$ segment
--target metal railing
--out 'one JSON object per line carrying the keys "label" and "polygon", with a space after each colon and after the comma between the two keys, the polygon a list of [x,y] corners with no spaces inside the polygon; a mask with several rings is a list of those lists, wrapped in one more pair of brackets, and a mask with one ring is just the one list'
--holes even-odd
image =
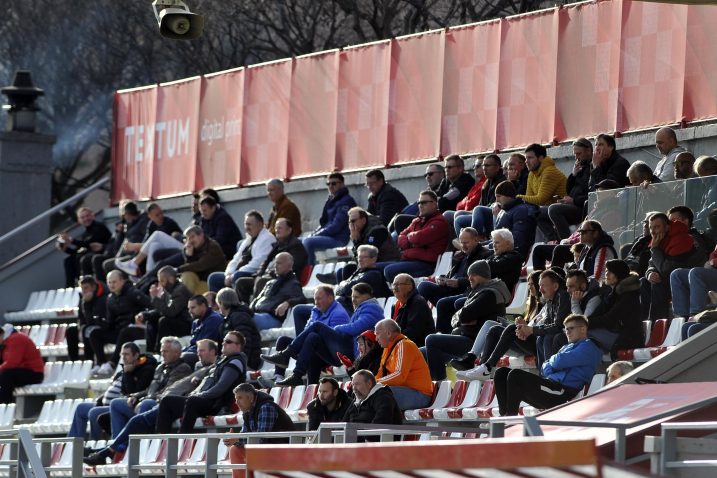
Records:
{"label": "metal railing", "polygon": [[[28,429],[19,429],[17,430],[0,431],[0,442],[10,447],[9,460],[0,460],[0,465],[9,467],[9,476],[20,478],[47,478],[47,470],[51,470],[51,445],[61,441],[72,443],[73,447],[73,463],[66,471],[70,471],[71,478],[82,478],[82,446],[83,440],[79,438],[58,438],[34,439]],[[40,444],[42,458],[37,454],[36,443]]]}
{"label": "metal railing", "polygon": [[681,423],[663,423],[661,426],[662,430],[661,435],[661,451],[658,471],[660,475],[669,475],[676,470],[682,468],[717,468],[717,458],[707,459],[686,459],[678,460],[678,431],[699,432],[713,432],[717,431],[717,422],[683,422]]}

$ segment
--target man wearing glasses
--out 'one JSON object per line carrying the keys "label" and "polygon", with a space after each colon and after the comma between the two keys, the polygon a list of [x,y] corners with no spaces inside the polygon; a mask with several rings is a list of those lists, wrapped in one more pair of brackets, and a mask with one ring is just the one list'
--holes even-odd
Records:
{"label": "man wearing glasses", "polygon": [[[396,215],[393,220],[389,223],[388,228],[395,240],[400,232],[407,227],[410,223],[418,214],[418,203],[414,202],[405,207],[400,214]],[[427,188],[434,192],[440,197],[446,191],[441,189],[445,175],[445,170],[442,164],[436,163],[427,166],[424,178],[426,182]]]}
{"label": "man wearing glasses", "polygon": [[604,280],[606,270],[605,265],[607,261],[618,257],[614,247],[614,242],[612,238],[604,232],[600,223],[593,220],[588,220],[583,222],[581,226],[578,230],[580,234],[580,242],[587,246],[583,251],[580,258],[579,268],[585,271],[589,277],[593,278],[598,281]]}
{"label": "man wearing glasses", "polygon": [[442,194],[439,195],[438,206],[441,211],[454,211],[459,201],[465,197],[476,181],[464,170],[464,161],[460,156],[455,154],[447,157],[445,161],[445,169],[446,175],[440,187]]}
{"label": "man wearing glasses", "polygon": [[313,266],[316,262],[315,251],[345,246],[349,241],[348,210],[357,205],[344,184],[344,178],[341,173],[335,172],[328,175],[326,184],[328,188],[329,196],[323,208],[318,227],[314,230],[311,236],[303,239],[303,244],[307,251],[309,263]]}
{"label": "man wearing glasses", "polygon": [[548,409],[567,402],[575,397],[584,386],[590,383],[596,368],[602,359],[602,350],[588,338],[588,319],[581,315],[569,315],[564,322],[564,330],[569,342],[542,365],[540,377],[529,371],[504,367],[497,370],[494,377],[496,394],[499,405],[500,416],[518,415],[521,400],[538,409]]}
{"label": "man wearing glasses", "polygon": [[435,268],[436,263],[441,254],[445,251],[449,240],[449,225],[438,209],[438,198],[435,192],[429,190],[425,190],[420,193],[418,202],[419,214],[399,235],[397,243],[401,252],[401,260],[397,262],[386,265],[384,271],[384,275],[391,283],[398,273],[407,273],[414,277],[429,276]]}

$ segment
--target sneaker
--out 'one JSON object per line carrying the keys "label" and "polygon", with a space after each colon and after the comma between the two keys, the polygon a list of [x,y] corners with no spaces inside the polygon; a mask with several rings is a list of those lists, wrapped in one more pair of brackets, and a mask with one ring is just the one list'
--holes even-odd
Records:
{"label": "sneaker", "polygon": [[456,373],[456,377],[460,379],[471,380],[477,380],[484,381],[490,379],[491,375],[491,372],[484,363],[470,370],[458,372]]}
{"label": "sneaker", "polygon": [[332,273],[317,273],[316,278],[322,283],[333,285],[336,285],[336,275]]}
{"label": "sneaker", "polygon": [[116,268],[126,273],[130,276],[138,276],[138,267],[136,263],[131,259],[127,259],[129,260],[123,261],[119,260],[115,261]]}
{"label": "sneaker", "polygon": [[85,458],[83,458],[83,462],[87,465],[92,466],[105,465],[107,462],[107,458],[111,459],[114,457],[114,453],[109,447],[91,454]]}
{"label": "sneaker", "polygon": [[451,367],[458,371],[463,371],[471,369],[475,366],[475,362],[477,357],[473,354],[469,352],[464,355],[460,358],[455,358],[450,360],[446,365]]}
{"label": "sneaker", "polygon": [[258,376],[256,380],[256,381],[262,389],[263,388],[268,389],[272,388],[277,380],[283,380],[284,376],[275,376],[275,379],[273,380],[262,376]]}
{"label": "sneaker", "polygon": [[96,373],[97,375],[104,376],[109,376],[113,374],[115,369],[114,365],[110,362],[106,362],[101,365]]}
{"label": "sneaker", "polygon": [[261,358],[265,361],[272,364],[283,368],[287,368],[289,364],[290,357],[288,349],[283,351],[270,355],[261,354]]}
{"label": "sneaker", "polygon": [[301,385],[304,385],[304,378],[296,374],[293,374],[287,378],[283,380],[277,381],[275,382],[275,386],[289,387],[293,387]]}

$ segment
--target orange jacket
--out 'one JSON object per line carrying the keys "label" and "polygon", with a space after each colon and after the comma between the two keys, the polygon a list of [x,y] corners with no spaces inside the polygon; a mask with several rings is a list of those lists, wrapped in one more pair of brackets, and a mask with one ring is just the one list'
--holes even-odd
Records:
{"label": "orange jacket", "polygon": [[[428,366],[417,345],[403,334],[399,334],[383,351],[378,373],[376,377],[378,382],[388,386],[401,386],[413,389],[430,396],[434,390]],[[387,374],[382,373],[385,367]],[[398,341],[397,346],[393,346]]]}

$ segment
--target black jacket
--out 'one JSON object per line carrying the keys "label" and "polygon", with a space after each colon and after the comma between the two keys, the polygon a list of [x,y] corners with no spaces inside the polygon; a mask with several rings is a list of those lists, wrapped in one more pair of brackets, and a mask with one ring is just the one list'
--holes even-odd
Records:
{"label": "black jacket", "polygon": [[268,274],[267,268],[274,263],[275,256],[282,252],[287,252],[292,255],[294,260],[293,271],[298,277],[308,263],[308,254],[302,243],[297,237],[292,235],[288,240],[283,242],[277,241],[273,244],[272,248],[266,259],[257,272],[257,276],[263,276]]}
{"label": "black jacket", "polygon": [[609,293],[605,299],[606,312],[600,315],[594,315],[589,318],[589,329],[605,329],[620,334],[613,347],[613,350],[628,348],[635,348],[644,346],[644,335],[641,318],[640,295],[640,280],[636,273],[631,273],[628,277],[619,282]]}
{"label": "black jacket", "polygon": [[544,320],[537,324],[533,324],[533,332],[535,336],[548,335],[552,335],[562,333],[563,323],[564,319],[571,313],[571,300],[570,296],[565,288],[560,288],[556,293],[552,300],[547,301],[544,307],[545,311]]}
{"label": "black jacket", "polygon": [[[91,301],[87,302],[83,301],[80,293],[80,297],[78,311],[78,321],[80,326],[93,325],[101,325],[101,318],[105,317],[107,310],[107,305],[108,290],[106,284],[98,280],[96,290],[94,296]],[[96,316],[97,320],[94,319]]]}
{"label": "black jacket", "polygon": [[[251,410],[242,414],[243,420],[242,433],[253,432],[267,432],[294,431],[295,429],[293,422],[286,412],[274,402],[273,397],[266,393],[261,391],[257,391],[256,400]],[[260,430],[258,426],[260,412],[268,407],[274,409],[277,417],[271,430]],[[278,438],[276,439],[262,439],[261,443],[288,443],[288,438]]]}
{"label": "black jacket", "polygon": [[266,312],[273,315],[275,310],[278,305],[285,301],[289,302],[290,306],[306,302],[302,288],[294,273],[291,272],[283,276],[280,276],[267,282],[262,290],[251,302],[250,307],[256,312]]}
{"label": "black jacket", "polygon": [[158,396],[169,386],[192,373],[192,369],[189,364],[180,359],[170,364],[162,363],[155,368],[152,381],[147,389],[130,394],[137,399],[149,399],[158,400]]}
{"label": "black jacket", "polygon": [[[505,175],[501,172],[497,177],[492,180],[487,179],[483,186],[481,194],[480,206],[488,206],[492,205],[495,201],[495,187],[501,182],[506,180]],[[527,179],[526,184],[527,186]]]}
{"label": "black jacket", "polygon": [[342,305],[347,305],[351,306],[351,295],[353,286],[361,282],[367,283],[373,289],[373,297],[379,298],[388,297],[392,295],[388,287],[382,270],[375,267],[364,269],[358,269],[347,278],[339,283],[335,288],[335,296],[338,298],[343,298]]}
{"label": "black jacket", "polygon": [[471,290],[468,295],[467,299],[462,308],[457,311],[454,316],[454,320],[457,319],[457,325],[461,326],[460,330],[453,333],[471,337],[475,339],[479,330],[487,320],[497,321],[499,317],[505,316],[505,310],[511,299],[511,294],[502,280],[498,279],[492,279],[492,280]]}
{"label": "black jacket", "polygon": [[89,249],[91,243],[99,243],[105,246],[110,242],[112,234],[106,225],[96,220],[94,220],[83,232],[79,237],[72,238],[71,243],[72,247],[67,249],[67,253],[73,253],[82,248]]}
{"label": "black jacket", "polygon": [[328,410],[326,406],[322,405],[317,397],[307,405],[308,419],[308,430],[316,430],[322,422],[339,422],[343,421],[345,415],[351,404],[351,400],[345,390],[339,387],[336,399],[336,408],[333,410]]}
{"label": "black jacket", "polygon": [[364,369],[371,371],[375,376],[378,372],[382,358],[383,348],[377,343],[364,355],[359,357],[354,361],[353,366],[347,369],[349,376],[353,375],[354,372]]}
{"label": "black jacket", "polygon": [[232,402],[234,398],[233,389],[238,385],[245,381],[247,359],[243,352],[232,355],[222,355],[209,371],[197,388],[188,395],[193,396],[198,396],[207,399],[213,403],[212,409],[215,413],[223,408],[228,407]]}
{"label": "black jacket", "polygon": [[620,155],[615,150],[610,158],[602,165],[596,168],[591,166],[590,178],[588,187],[590,192],[596,191],[596,185],[607,178],[615,181],[622,187],[629,186],[629,181],[627,177],[627,171],[630,165],[628,161]]}
{"label": "black jacket", "polygon": [[401,332],[411,340],[419,347],[424,346],[427,335],[435,333],[435,325],[431,311],[424,297],[422,296],[414,289],[409,296],[404,306],[394,315],[396,305],[393,305],[391,311],[391,317],[395,317],[396,322],[401,328]]}
{"label": "black jacket", "polygon": [[492,252],[481,244],[478,245],[471,253],[467,255],[461,251],[454,253],[452,260],[452,266],[447,276],[451,279],[458,279],[458,284],[457,291],[460,293],[467,290],[470,286],[467,276],[467,271],[469,266],[478,260],[491,258]]}
{"label": "black jacket", "polygon": [[397,189],[385,182],[384,185],[377,195],[369,194],[368,201],[367,212],[372,215],[379,217],[382,223],[387,227],[391,220],[396,214],[401,212],[408,204],[406,197]]}
{"label": "black jacket", "polygon": [[491,270],[491,278],[501,278],[511,293],[512,293],[519,279],[522,268],[523,259],[519,251],[515,250],[498,255],[494,255],[487,259]]}
{"label": "black jacket", "polygon": [[120,330],[125,327],[134,322],[134,316],[138,313],[143,311],[149,308],[151,304],[150,297],[137,290],[128,280],[123,287],[119,296],[111,292],[107,299],[107,307],[106,320],[100,325],[109,330]]}
{"label": "black jacket", "polygon": [[353,249],[354,257],[358,257],[358,247],[362,245],[371,245],[379,248],[378,259],[379,262],[397,261],[401,258],[399,249],[393,240],[387,228],[380,220],[377,216],[369,215],[367,223],[361,233],[361,237],[353,241]]}
{"label": "black jacket", "polygon": [[246,341],[243,351],[247,357],[247,363],[250,369],[258,370],[261,365],[262,361],[260,357],[261,351],[261,339],[260,334],[253,319],[254,313],[245,305],[241,304],[231,308],[224,322],[224,333],[231,331],[238,331],[242,333]]}
{"label": "black jacket", "polygon": [[583,167],[577,176],[570,174],[567,179],[567,186],[566,184],[567,195],[571,197],[575,206],[582,209],[588,198],[590,175],[590,162],[588,161]]}
{"label": "black jacket", "polygon": [[628,265],[632,271],[636,272],[640,277],[644,276],[649,264],[651,254],[649,245],[651,241],[651,237],[650,234],[640,237],[633,243],[627,256],[624,260]]}
{"label": "black jacket", "polygon": [[222,207],[218,207],[211,219],[201,219],[200,225],[206,235],[219,243],[226,259],[232,258],[236,252],[238,242],[242,240],[241,232],[233,219]]}
{"label": "black jacket", "polygon": [[403,421],[402,413],[389,387],[385,386],[381,384],[377,384],[369,393],[368,397],[359,402],[353,401],[347,410],[344,420],[348,422],[363,423],[388,424],[393,424],[400,425]]}
{"label": "black jacket", "polygon": [[157,298],[155,297],[151,298],[151,304],[152,310],[145,313],[145,318],[153,318],[166,317],[172,320],[179,320],[191,323],[192,319],[188,310],[188,303],[193,294],[185,285],[180,282],[176,282],[172,285],[167,287],[162,297]]}
{"label": "black jacket", "polygon": [[[455,211],[457,205],[468,193],[475,183],[474,178],[467,173],[464,172],[455,182],[450,182],[446,176],[442,181],[441,189],[446,191],[438,198],[438,207],[440,211]],[[444,187],[443,183],[447,183]]]}
{"label": "black jacket", "polygon": [[157,365],[157,360],[151,355],[140,354],[138,361],[133,370],[129,371],[124,371],[122,375],[122,387],[121,385],[122,394],[127,396],[144,391],[149,387],[154,377],[154,372]]}

